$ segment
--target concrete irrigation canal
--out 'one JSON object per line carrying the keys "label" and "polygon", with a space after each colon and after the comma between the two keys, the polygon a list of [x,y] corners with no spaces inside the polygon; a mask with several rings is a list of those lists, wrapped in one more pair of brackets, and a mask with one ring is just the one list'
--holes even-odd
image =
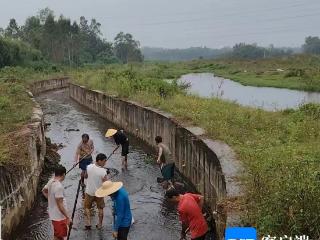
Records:
{"label": "concrete irrigation canal", "polygon": [[[162,236],[166,236],[165,239],[178,239],[180,227],[174,210],[163,200],[163,191],[160,186],[156,183],[156,177],[159,177],[159,169],[153,164],[147,163],[155,160],[148,156],[142,144],[130,138],[132,145],[129,156],[129,170],[124,172],[120,171],[116,179],[124,182],[124,185],[130,194],[131,206],[135,221],[130,234],[130,239],[163,239]],[[52,142],[61,143],[66,146],[59,151],[61,158],[61,162],[68,169],[73,165],[75,149],[83,132],[87,132],[94,141],[96,151],[108,154],[114,149],[115,146],[112,140],[107,140],[104,136],[105,130],[113,126],[102,118],[92,113],[80,106],[69,98],[66,90],[61,90],[42,94],[37,100],[41,103],[45,116],[45,121],[51,124],[47,132],[47,136],[51,138]],[[36,204],[21,226],[16,232],[22,233],[15,237],[15,239],[26,239],[43,240],[50,239],[51,234],[51,226],[46,210],[47,204],[40,195]],[[112,224],[111,205],[111,201],[107,201],[105,212],[104,226],[103,230],[84,231],[84,215],[83,206],[80,196],[77,207],[74,224],[74,228],[71,234],[71,239],[111,239],[111,228]],[[78,181],[80,177],[80,172],[77,168],[67,176],[64,182],[66,197],[70,210],[74,201]],[[120,151],[108,161],[107,166],[112,168],[121,169]],[[65,131],[69,129],[79,130],[81,131]],[[97,221],[97,213],[95,217]]]}
{"label": "concrete irrigation canal", "polygon": [[[116,152],[107,163],[107,167],[115,169],[117,173],[112,180],[122,181],[130,196],[131,208],[135,222],[130,231],[129,239],[167,240],[179,239],[181,228],[175,207],[164,199],[164,189],[155,181],[160,175],[160,171],[155,162],[155,136],[160,135],[171,150],[176,167],[179,172],[179,182],[184,181],[186,191],[191,190],[201,193],[205,199],[207,216],[211,217],[209,225],[214,231],[217,239],[223,239],[225,227],[239,224],[239,212],[229,202],[241,195],[241,188],[237,179],[241,171],[241,166],[237,160],[233,151],[229,146],[221,142],[208,139],[201,128],[181,124],[171,115],[152,108],[144,107],[136,103],[117,98],[70,83],[68,78],[63,78],[37,82],[30,86],[31,92],[36,96],[35,105],[30,123],[18,133],[21,138],[25,139],[25,147],[21,150],[25,155],[26,164],[16,170],[13,174],[1,168],[0,183],[0,200],[3,207],[1,216],[4,235],[17,240],[31,239],[40,240],[49,239],[52,234],[51,224],[48,218],[46,201],[36,190],[38,186],[46,154],[50,153],[50,149],[46,148],[45,136],[62,147],[58,151],[61,157],[61,162],[68,170],[73,166],[76,147],[80,141],[82,133],[87,133],[94,142],[95,148],[94,156],[98,153],[110,154],[115,147],[114,141],[103,137],[107,128],[120,128],[125,130],[130,137],[129,171],[121,171],[120,151]],[[76,209],[74,221],[70,239],[112,239],[112,227],[111,200],[106,198],[105,216],[102,230],[94,229],[90,231],[85,230],[83,203],[80,196]],[[81,171],[77,168],[67,175],[64,184],[69,211],[71,211],[74,202]],[[93,226],[97,222],[97,212],[93,211],[94,219]],[[44,132],[45,123],[50,123]]]}

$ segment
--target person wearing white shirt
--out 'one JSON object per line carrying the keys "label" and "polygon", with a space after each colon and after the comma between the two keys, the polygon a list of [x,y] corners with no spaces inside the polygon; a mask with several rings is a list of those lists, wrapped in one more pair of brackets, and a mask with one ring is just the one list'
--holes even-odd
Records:
{"label": "person wearing white shirt", "polygon": [[42,190],[43,195],[48,199],[48,211],[49,217],[52,222],[54,235],[54,240],[62,240],[67,237],[68,229],[69,224],[70,226],[71,221],[67,212],[67,208],[66,201],[64,193],[64,188],[61,182],[65,179],[66,171],[65,167],[59,165],[55,170],[55,174],[53,178],[46,184]]}
{"label": "person wearing white shirt", "polygon": [[96,163],[88,165],[85,177],[87,180],[85,195],[84,205],[86,218],[86,222],[85,229],[87,230],[91,230],[91,219],[90,210],[92,207],[93,202],[97,202],[96,203],[98,209],[99,223],[96,225],[97,229],[101,229],[103,220],[103,208],[105,207],[104,198],[95,197],[95,193],[99,187],[100,188],[103,182],[107,180],[107,174],[106,169],[102,168],[105,166],[107,159],[106,155],[100,152],[96,157]]}

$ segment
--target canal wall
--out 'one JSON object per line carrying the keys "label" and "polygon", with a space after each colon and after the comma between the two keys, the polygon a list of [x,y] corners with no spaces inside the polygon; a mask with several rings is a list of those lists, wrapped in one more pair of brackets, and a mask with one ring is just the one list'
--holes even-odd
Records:
{"label": "canal wall", "polygon": [[198,127],[190,126],[184,126],[175,120],[172,115],[152,108],[142,106],[137,103],[120,99],[115,97],[109,96],[97,90],[90,90],[74,84],[70,84],[69,89],[70,97],[82,105],[88,108],[128,132],[155,148],[155,136],[160,135],[163,137],[163,141],[169,146],[173,154],[176,166],[181,174],[191,182],[198,192],[204,195],[206,202],[211,209],[215,220],[219,240],[223,238],[224,231],[227,221],[229,226],[233,224],[238,225],[238,220],[237,213],[230,208],[226,207],[226,199],[233,199],[240,194],[240,187],[235,179],[240,169],[240,165],[236,160],[235,154],[230,147],[223,143],[209,139],[205,135],[204,130]]}
{"label": "canal wall", "polygon": [[38,81],[31,84],[30,84],[29,88],[31,92],[35,95],[40,94],[40,93],[52,90],[54,90],[68,87],[69,85],[69,78],[65,77],[63,78],[54,78],[54,79]]}
{"label": "canal wall", "polygon": [[[223,239],[224,227],[239,224],[238,213],[229,207],[228,200],[237,198],[241,193],[241,188],[237,179],[241,168],[235,154],[229,146],[221,142],[207,138],[204,130],[198,127],[184,125],[180,123],[170,114],[151,108],[142,106],[137,103],[106,95],[102,92],[88,89],[84,87],[69,83],[69,78],[61,78],[42,81],[30,85],[30,89],[34,94],[62,88],[69,87],[70,97],[82,105],[97,113],[109,121],[124,129],[149,145],[155,148],[154,138],[158,135],[162,136],[164,141],[170,148],[173,153],[176,165],[180,173],[193,184],[197,191],[204,195],[207,204],[210,208],[215,219],[215,224],[219,239]],[[29,160],[29,164],[21,168],[14,177],[7,169],[0,168],[0,203],[4,208],[1,215],[3,229],[7,234],[18,224],[32,204],[36,195],[37,186],[45,155],[45,140],[43,114],[39,105],[35,103],[34,113],[30,123],[21,133],[28,140],[24,158]]]}
{"label": "canal wall", "polygon": [[69,85],[69,78],[59,78],[35,82],[29,85],[29,95],[34,103],[32,112],[32,116],[29,123],[16,132],[10,133],[10,137],[14,142],[10,150],[16,162],[11,162],[0,166],[0,205],[2,206],[1,217],[1,221],[2,239],[8,239],[15,227],[17,227],[25,215],[31,208],[37,194],[39,179],[44,163],[44,159],[46,152],[46,145],[43,113],[41,107],[36,101],[33,96],[43,92],[68,87]]}
{"label": "canal wall", "polygon": [[20,222],[28,211],[32,206],[36,196],[39,178],[44,161],[44,158],[46,150],[46,145],[44,129],[43,113],[38,103],[32,98],[34,102],[34,106],[31,119],[29,123],[18,131],[10,134],[10,137],[13,143],[10,147],[10,153],[12,153],[9,163],[0,166],[0,204],[2,207],[1,217],[2,227],[2,239],[6,240],[13,230]]}

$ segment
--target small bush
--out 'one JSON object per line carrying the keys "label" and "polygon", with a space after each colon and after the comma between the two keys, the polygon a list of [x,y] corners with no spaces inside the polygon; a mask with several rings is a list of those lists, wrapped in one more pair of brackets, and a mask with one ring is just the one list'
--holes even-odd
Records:
{"label": "small bush", "polygon": [[289,70],[284,76],[285,78],[294,77],[301,77],[306,76],[306,71],[303,69],[289,69]]}
{"label": "small bush", "polygon": [[308,104],[302,105],[299,109],[300,111],[313,118],[314,119],[320,119],[320,106],[319,104],[309,103]]}
{"label": "small bush", "polygon": [[10,101],[9,97],[5,96],[0,96],[0,111],[3,111],[9,109],[10,105]]}

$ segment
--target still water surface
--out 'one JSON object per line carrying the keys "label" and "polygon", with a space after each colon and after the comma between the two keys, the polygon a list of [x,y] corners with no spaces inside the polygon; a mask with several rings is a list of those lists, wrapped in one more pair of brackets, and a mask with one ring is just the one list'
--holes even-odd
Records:
{"label": "still water surface", "polygon": [[233,101],[241,105],[264,109],[270,111],[282,110],[288,108],[296,108],[305,103],[320,103],[320,93],[293,90],[267,87],[262,87],[244,86],[237,82],[214,76],[214,74],[208,73],[200,73],[198,74],[187,74],[182,76],[179,80],[181,82],[190,83],[189,93],[195,94],[201,97],[217,97],[226,100]]}

